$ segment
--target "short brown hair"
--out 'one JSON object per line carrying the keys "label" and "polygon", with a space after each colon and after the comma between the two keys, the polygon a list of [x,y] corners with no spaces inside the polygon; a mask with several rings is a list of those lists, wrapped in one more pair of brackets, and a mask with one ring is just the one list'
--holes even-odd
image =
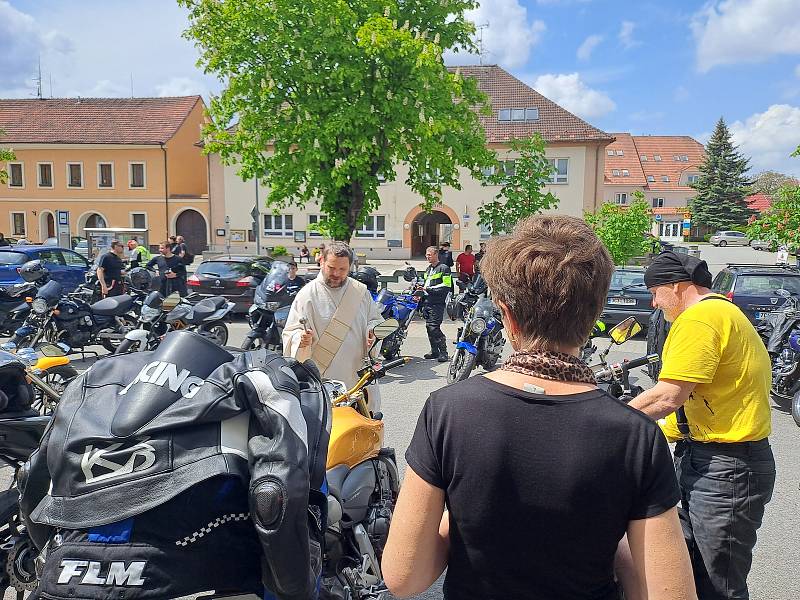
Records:
{"label": "short brown hair", "polygon": [[489,241],[486,253],[481,262],[481,270],[495,300],[503,302],[518,323],[526,347],[547,350],[563,347],[577,347],[584,343],[601,312],[606,299],[614,266],[609,253],[600,240],[584,221],[575,217],[538,215],[520,221],[511,234]]}
{"label": "short brown hair", "polygon": [[112,249],[116,247],[116,246],[120,246],[122,247],[123,245],[121,241],[115,239],[111,241],[110,246]]}
{"label": "short brown hair", "polygon": [[353,262],[353,253],[350,247],[347,243],[340,241],[333,241],[323,246],[322,251],[322,255],[323,259],[327,259],[330,254],[337,257],[347,257],[351,266]]}

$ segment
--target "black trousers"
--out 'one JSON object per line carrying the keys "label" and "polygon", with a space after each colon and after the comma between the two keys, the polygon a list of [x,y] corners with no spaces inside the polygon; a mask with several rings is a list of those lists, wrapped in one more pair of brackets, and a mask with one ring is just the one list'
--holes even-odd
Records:
{"label": "black trousers", "polygon": [[181,297],[186,297],[188,293],[186,280],[179,275],[174,278],[162,278],[160,289],[160,292],[165,298],[174,292],[178,292]]}
{"label": "black trousers", "polygon": [[768,439],[756,442],[728,444],[716,443],[679,442],[675,452],[675,463],[682,499],[679,508],[679,516],[692,562],[698,596],[699,600],[750,599],[746,580],[752,565],[752,553],[766,505],[771,499],[776,475],[774,459]]}
{"label": "black trousers", "polygon": [[426,304],[423,309],[423,316],[425,319],[427,333],[432,353],[447,354],[446,336],[441,329],[445,311],[445,304],[442,302],[434,304]]}

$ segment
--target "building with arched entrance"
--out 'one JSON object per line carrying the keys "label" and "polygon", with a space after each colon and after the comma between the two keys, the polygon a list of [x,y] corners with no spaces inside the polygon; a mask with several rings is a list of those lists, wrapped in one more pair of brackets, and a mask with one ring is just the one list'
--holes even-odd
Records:
{"label": "building with arched entrance", "polygon": [[2,142],[13,147],[17,159],[6,166],[13,175],[8,185],[0,186],[0,212],[8,215],[0,229],[7,236],[42,242],[49,238],[85,237],[87,228],[128,228],[147,229],[150,245],[156,245],[170,234],[183,233],[192,253],[199,254],[207,247],[209,237],[208,162],[197,144],[204,118],[204,104],[200,95],[170,98],[59,99],[0,100],[0,129],[5,131]]}
{"label": "building with arched entrance", "polygon": [[[479,87],[489,96],[492,114],[480,116],[486,134],[488,146],[495,151],[505,170],[512,169],[517,156],[509,148],[510,139],[541,134],[547,142],[546,155],[556,171],[545,191],[552,191],[560,200],[557,212],[577,216],[596,208],[602,196],[605,147],[615,138],[573,115],[496,65],[460,67],[461,76],[477,78]],[[482,204],[494,200],[500,190],[499,186],[484,185],[464,169],[460,174],[461,189],[443,188],[439,203],[426,213],[420,207],[421,198],[405,183],[409,169],[403,164],[397,164],[395,181],[384,181],[379,188],[381,204],[354,235],[350,245],[369,256],[384,258],[406,258],[423,255],[426,246],[450,240],[453,250],[461,250],[467,243],[475,246],[492,234],[488,229],[479,225],[478,211]],[[256,236],[262,247],[282,245],[296,254],[301,242],[313,248],[324,240],[310,228],[321,219],[319,205],[309,204],[301,209],[292,207],[275,213],[263,203],[271,190],[252,181],[242,181],[238,175],[239,165],[222,165],[219,156],[211,155],[209,169],[213,240],[212,247],[221,250],[228,245],[238,252],[256,252]],[[251,213],[254,209],[258,224],[254,232]]]}

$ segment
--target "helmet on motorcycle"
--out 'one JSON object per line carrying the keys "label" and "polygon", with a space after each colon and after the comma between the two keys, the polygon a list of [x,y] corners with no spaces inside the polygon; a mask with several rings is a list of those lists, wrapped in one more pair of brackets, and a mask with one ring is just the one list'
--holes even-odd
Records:
{"label": "helmet on motorcycle", "polygon": [[34,399],[33,389],[26,377],[25,367],[15,355],[0,352],[0,412],[17,412],[29,409]]}
{"label": "helmet on motorcycle", "polygon": [[373,267],[369,266],[361,266],[358,270],[354,277],[358,281],[366,285],[371,292],[377,293],[379,285],[378,278],[380,275],[379,271]]}
{"label": "helmet on motorcycle", "polygon": [[19,275],[21,276],[23,280],[29,283],[40,281],[42,283],[47,280],[49,273],[48,269],[42,264],[40,260],[31,260],[22,265],[18,270]]}
{"label": "helmet on motorcycle", "polygon": [[143,293],[150,291],[153,281],[153,274],[147,269],[142,267],[138,267],[131,270],[129,275],[131,288],[132,290]]}
{"label": "helmet on motorcycle", "polygon": [[790,334],[789,340],[789,344],[791,349],[795,352],[800,352],[800,331],[795,331]]}
{"label": "helmet on motorcycle", "polygon": [[403,275],[403,279],[408,282],[411,282],[415,280],[417,276],[417,271],[413,266],[409,265],[404,270]]}

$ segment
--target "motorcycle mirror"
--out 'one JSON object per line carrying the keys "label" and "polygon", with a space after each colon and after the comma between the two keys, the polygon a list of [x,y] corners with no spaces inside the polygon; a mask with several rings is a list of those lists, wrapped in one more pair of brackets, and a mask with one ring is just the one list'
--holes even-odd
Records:
{"label": "motorcycle mirror", "polygon": [[791,293],[786,290],[782,288],[780,288],[775,290],[775,294],[784,298],[789,298],[791,297]]}
{"label": "motorcycle mirror", "polygon": [[395,318],[391,318],[375,326],[374,331],[375,336],[376,340],[382,340],[386,338],[393,333],[399,328],[399,323]]}
{"label": "motorcycle mirror", "polygon": [[629,317],[615,326],[609,331],[609,334],[614,343],[619,345],[622,344],[642,331],[641,325],[636,321],[635,317]]}

